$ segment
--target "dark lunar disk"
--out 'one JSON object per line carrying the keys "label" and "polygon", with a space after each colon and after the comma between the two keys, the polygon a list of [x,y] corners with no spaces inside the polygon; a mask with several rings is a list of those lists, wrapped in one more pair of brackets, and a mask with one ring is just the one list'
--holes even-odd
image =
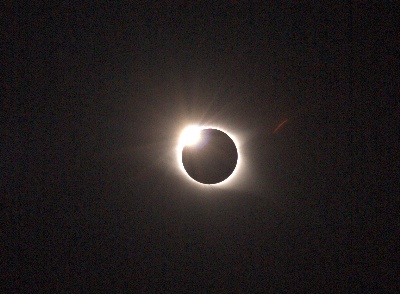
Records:
{"label": "dark lunar disk", "polygon": [[237,165],[238,153],[236,147],[232,139],[225,133],[216,129],[205,129],[201,131],[201,138],[199,142],[191,146],[184,146],[182,153],[182,162],[185,169],[189,176],[200,183],[207,184],[215,184],[223,181],[231,175]]}

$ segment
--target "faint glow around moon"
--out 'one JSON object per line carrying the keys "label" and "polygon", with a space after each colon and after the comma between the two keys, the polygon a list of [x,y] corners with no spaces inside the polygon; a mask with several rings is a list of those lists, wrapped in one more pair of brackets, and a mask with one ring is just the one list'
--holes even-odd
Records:
{"label": "faint glow around moon", "polygon": [[[183,130],[179,139],[177,150],[177,156],[178,164],[181,170],[186,177],[193,183],[203,186],[217,186],[221,188],[233,188],[238,179],[239,175],[244,173],[243,161],[241,151],[241,145],[239,139],[234,135],[219,127],[213,126],[197,126],[194,125],[187,127]],[[215,129],[223,132],[227,134],[233,141],[237,149],[238,155],[237,163],[235,169],[229,177],[223,181],[215,184],[204,184],[196,181],[188,175],[183,165],[182,158],[182,152],[184,147],[188,145],[194,145],[201,142],[201,137],[200,132],[205,129]]]}

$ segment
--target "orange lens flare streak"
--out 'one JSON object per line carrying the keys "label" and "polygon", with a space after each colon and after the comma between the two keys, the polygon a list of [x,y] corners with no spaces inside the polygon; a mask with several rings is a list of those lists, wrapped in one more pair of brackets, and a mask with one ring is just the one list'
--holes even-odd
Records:
{"label": "orange lens flare streak", "polygon": [[284,125],[288,122],[288,119],[285,119],[284,121],[277,126],[273,132],[274,133],[275,133]]}

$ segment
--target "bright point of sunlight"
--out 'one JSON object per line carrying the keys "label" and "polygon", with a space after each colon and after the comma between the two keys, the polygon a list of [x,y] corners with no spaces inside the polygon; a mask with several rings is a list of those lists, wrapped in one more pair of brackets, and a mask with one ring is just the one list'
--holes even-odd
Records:
{"label": "bright point of sunlight", "polygon": [[185,128],[182,133],[180,139],[180,144],[183,146],[189,146],[194,145],[200,141],[200,136],[201,138],[200,132],[201,134],[201,128],[196,126],[190,126],[186,128]]}

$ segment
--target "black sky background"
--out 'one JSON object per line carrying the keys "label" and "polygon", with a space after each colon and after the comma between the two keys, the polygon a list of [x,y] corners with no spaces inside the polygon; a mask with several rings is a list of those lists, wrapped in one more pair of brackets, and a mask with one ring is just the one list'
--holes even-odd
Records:
{"label": "black sky background", "polygon": [[[46,5],[2,4],[2,91],[5,97],[2,109],[1,176],[2,198],[2,285],[7,291],[126,292],[191,292],[195,291],[239,293],[289,291],[310,292],[364,289],[395,290],[398,224],[394,213],[398,204],[398,182],[390,180],[398,170],[398,44],[396,7],[392,4],[377,6],[359,3],[323,4],[242,3],[221,1],[217,4],[157,2],[146,4],[131,2],[84,4],[62,2]],[[243,145],[250,176],[238,189],[204,190],[194,187],[176,170],[175,149],[177,136],[184,126],[197,121],[223,124],[245,137]],[[274,134],[275,128],[286,119],[287,123]]]}

